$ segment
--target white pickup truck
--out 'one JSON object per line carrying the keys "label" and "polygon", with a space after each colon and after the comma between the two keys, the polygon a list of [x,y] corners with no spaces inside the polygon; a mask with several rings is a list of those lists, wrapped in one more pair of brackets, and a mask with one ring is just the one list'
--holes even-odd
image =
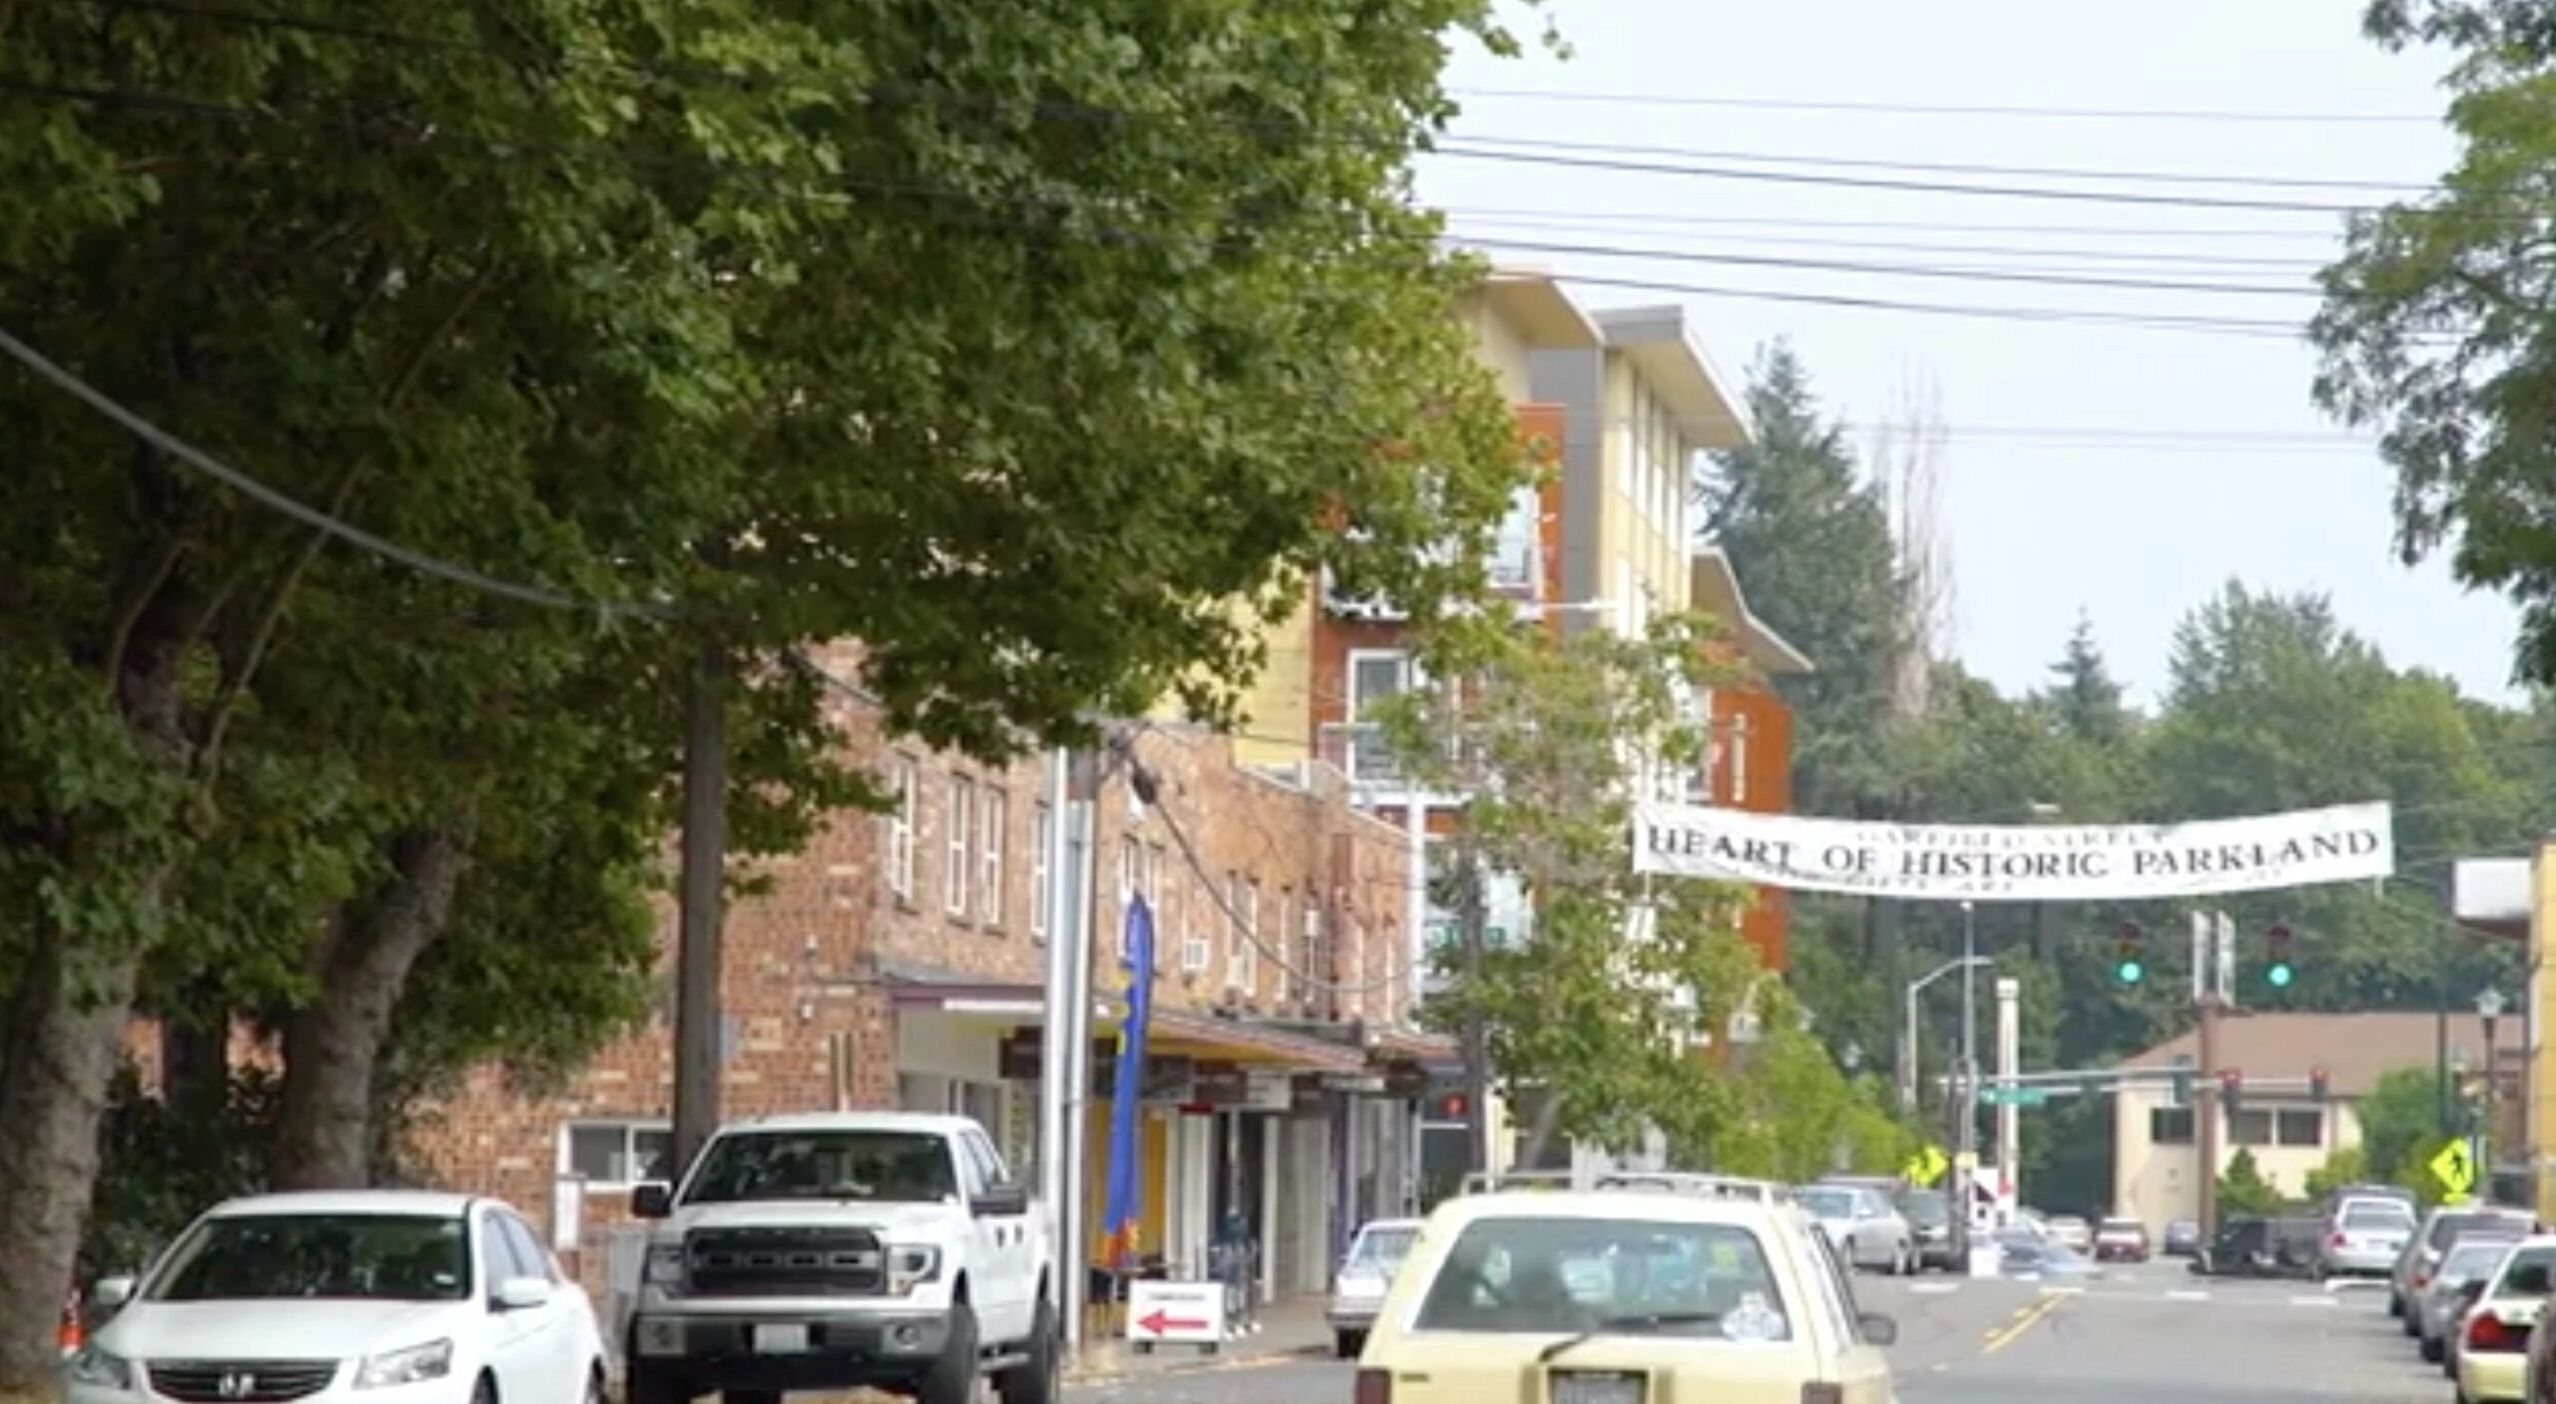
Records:
{"label": "white pickup truck", "polygon": [[784,1392],[870,1387],[909,1395],[924,1404],[969,1404],[982,1377],[992,1376],[1005,1404],[1053,1404],[1060,1392],[1055,1268],[1045,1218],[977,1123],[961,1116],[847,1111],[766,1118],[725,1125],[709,1140],[679,1185],[643,1184],[633,1193],[633,1213],[654,1222],[626,1352],[626,1404],[681,1404],[715,1391],[728,1404],[776,1404]]}

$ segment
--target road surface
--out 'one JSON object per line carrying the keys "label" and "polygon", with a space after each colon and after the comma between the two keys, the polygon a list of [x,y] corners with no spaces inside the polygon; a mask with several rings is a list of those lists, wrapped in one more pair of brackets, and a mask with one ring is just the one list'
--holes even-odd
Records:
{"label": "road surface", "polygon": [[[2329,1291],[2311,1283],[2197,1279],[2173,1261],[2115,1269],[2078,1287],[1926,1277],[1909,1282],[1863,1276],[1857,1283],[1865,1308],[1891,1314],[1900,1322],[1901,1338],[1891,1352],[1903,1404],[2047,1404],[2053,1400],[2138,1404],[2447,1404],[2452,1390],[2436,1366],[2425,1365],[2384,1311],[2384,1294],[2362,1286]],[[1202,1373],[1120,1381],[1067,1390],[1068,1404],[1349,1404],[1351,1366],[1326,1358],[1294,1358]]]}

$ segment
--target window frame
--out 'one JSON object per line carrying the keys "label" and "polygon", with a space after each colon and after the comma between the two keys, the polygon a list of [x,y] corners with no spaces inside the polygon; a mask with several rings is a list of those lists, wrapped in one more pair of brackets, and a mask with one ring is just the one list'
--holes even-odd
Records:
{"label": "window frame", "polygon": [[1050,934],[1054,913],[1053,874],[1051,848],[1055,836],[1053,807],[1045,800],[1034,801],[1031,864],[1032,889],[1029,914],[1029,927],[1033,940],[1044,942]]}
{"label": "window frame", "polygon": [[914,896],[916,871],[916,832],[919,803],[919,766],[911,756],[899,752],[891,762],[896,803],[883,817],[887,835],[887,884],[891,893],[902,903],[911,906]]}
{"label": "window frame", "polygon": [[946,778],[944,826],[944,904],[947,915],[956,920],[968,919],[973,878],[974,779],[966,774],[952,773]]}
{"label": "window frame", "polygon": [[986,785],[978,800],[978,908],[982,925],[991,932],[1002,929],[1009,890],[1007,864],[1008,792],[1002,786]]}
{"label": "window frame", "polygon": [[581,1176],[588,1191],[626,1189],[639,1184],[666,1182],[649,1180],[645,1175],[646,1161],[636,1147],[641,1133],[653,1133],[666,1139],[671,1153],[672,1123],[666,1119],[587,1117],[561,1120],[555,1134],[555,1173],[562,1176],[580,1175],[574,1158],[574,1136],[577,1131],[618,1130],[621,1138],[619,1157],[637,1177],[622,1179]]}
{"label": "window frame", "polygon": [[[2193,1145],[2197,1136],[2197,1123],[2192,1106],[2157,1105],[2149,1107],[2148,1140],[2151,1145]],[[2180,1117],[2180,1134],[2169,1135],[2161,1130],[2161,1118],[2169,1120]]]}

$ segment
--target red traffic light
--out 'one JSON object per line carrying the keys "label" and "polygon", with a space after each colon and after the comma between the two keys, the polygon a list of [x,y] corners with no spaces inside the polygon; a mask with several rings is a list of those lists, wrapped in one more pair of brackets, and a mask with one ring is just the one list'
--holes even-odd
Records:
{"label": "red traffic light", "polygon": [[1437,1098],[1434,1107],[1434,1119],[1444,1121],[1460,1121],[1467,1118],[1469,1107],[1467,1097],[1462,1093],[1448,1093]]}
{"label": "red traffic light", "polygon": [[2312,1069],[2309,1076],[2310,1093],[2313,1100],[2320,1102],[2327,1100],[2330,1088],[2330,1075],[2326,1068],[2319,1066]]}

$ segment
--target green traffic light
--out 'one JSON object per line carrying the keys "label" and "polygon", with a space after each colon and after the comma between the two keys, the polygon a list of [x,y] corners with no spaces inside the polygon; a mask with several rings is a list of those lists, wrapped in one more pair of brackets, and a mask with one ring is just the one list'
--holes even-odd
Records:
{"label": "green traffic light", "polygon": [[2292,967],[2286,963],[2278,963],[2269,967],[2266,974],[2267,981],[2273,988],[2286,988],[2292,983],[2293,975]]}
{"label": "green traffic light", "polygon": [[2125,984],[2137,984],[2143,978],[2144,970],[2143,963],[2135,959],[2123,959],[2118,965],[2116,973],[2119,981]]}

